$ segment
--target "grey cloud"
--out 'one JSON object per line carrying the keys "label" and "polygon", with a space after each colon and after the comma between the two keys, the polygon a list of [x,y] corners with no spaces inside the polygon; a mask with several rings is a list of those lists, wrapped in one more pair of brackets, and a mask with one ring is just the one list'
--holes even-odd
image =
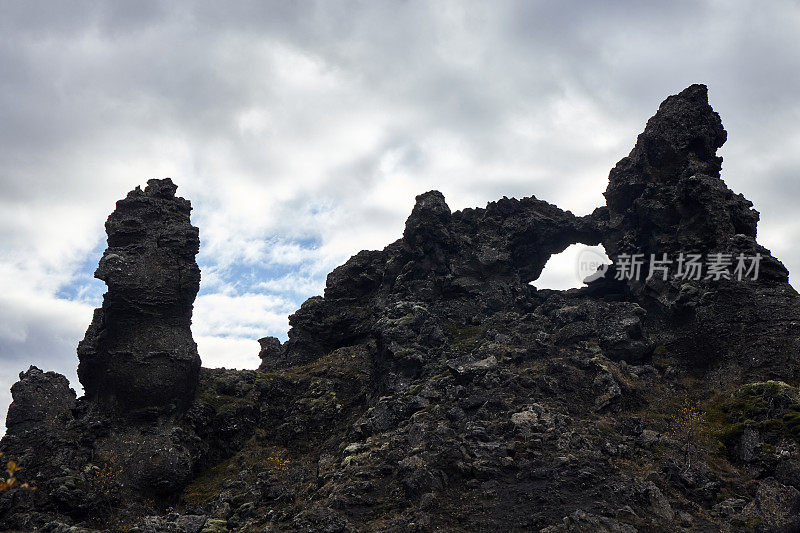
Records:
{"label": "grey cloud", "polygon": [[[452,207],[478,206],[504,195],[535,196],[582,213],[601,203],[609,168],[631,148],[645,121],[664,97],[694,82],[708,83],[712,102],[729,130],[723,174],[734,189],[752,199],[762,214],[761,234],[775,236],[774,252],[793,271],[800,271],[800,257],[787,243],[800,234],[794,201],[798,194],[797,126],[800,115],[800,52],[796,44],[800,15],[796,2],[515,2],[287,2],[242,2],[2,2],[0,13],[0,207],[19,215],[0,217],[0,262],[36,264],[41,258],[33,243],[45,241],[54,224],[69,227],[51,256],[68,258],[62,268],[74,269],[102,237],[102,221],[118,198],[156,172],[170,172],[195,207],[193,219],[201,228],[205,257],[209,262],[237,236],[250,243],[275,236],[358,243],[356,232],[372,230],[388,242],[398,237],[414,195],[433,188],[444,190]],[[16,368],[0,378],[2,388],[34,358],[65,372],[73,367],[75,346],[83,331],[64,336],[46,325],[51,315],[28,316],[32,334],[19,346],[0,338],[3,368]],[[283,61],[296,53],[333,80],[331,87],[286,85]],[[243,136],[237,119],[251,109],[266,110],[264,130]],[[455,170],[443,163],[437,140],[444,138],[457,143]],[[359,250],[346,244],[317,259],[316,270]],[[288,158],[319,159],[314,176],[292,174],[297,167]],[[350,133],[357,139],[333,155],[315,153]],[[358,137],[359,119],[378,124],[365,142]],[[546,133],[529,137],[513,129],[521,121]],[[49,208],[82,213],[70,220],[54,220]],[[380,162],[393,153],[396,175],[383,173]],[[366,200],[387,190],[397,195],[376,206]],[[255,196],[262,200],[263,214],[242,209]],[[595,141],[586,132],[607,136]]]}
{"label": "grey cloud", "polygon": [[22,339],[11,339],[0,337],[0,383],[3,387],[0,391],[0,437],[5,431],[5,420],[7,408],[11,398],[9,388],[18,378],[18,373],[26,370],[31,366],[36,366],[46,371],[52,370],[61,373],[69,378],[74,388],[77,384],[77,360],[75,339],[80,333],[76,331],[65,331],[63,325],[57,323],[58,317],[52,313],[46,313],[42,316],[29,317],[25,322],[26,336]]}

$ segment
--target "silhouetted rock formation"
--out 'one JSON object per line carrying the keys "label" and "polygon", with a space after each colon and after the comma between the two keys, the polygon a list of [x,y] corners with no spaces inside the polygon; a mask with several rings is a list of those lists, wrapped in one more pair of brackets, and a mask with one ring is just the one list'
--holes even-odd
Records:
{"label": "silhouetted rock formation", "polygon": [[261,348],[259,354],[261,361],[259,368],[259,372],[266,372],[275,368],[279,363],[282,353],[282,348],[280,340],[278,338],[269,336],[258,340]]}
{"label": "silhouetted rock formation", "polygon": [[[696,84],[663,102],[630,153],[611,172],[604,206],[581,218],[534,197],[493,201],[484,208],[452,212],[439,191],[419,195],[401,238],[380,251],[361,251],[328,275],[324,295],[310,298],[291,316],[288,342],[262,337],[259,370],[200,369],[196,397],[197,363],[188,325],[200,275],[194,263],[198,233],[189,223],[189,203],[176,197],[170,180],[158,181],[122,200],[108,222],[109,244],[97,274],[110,288],[80,348],[80,375],[88,394],[77,402],[63,377],[31,368],[14,387],[7,434],[0,449],[19,460],[36,493],[16,489],[0,494],[0,527],[65,532],[73,522],[114,529],[133,524],[141,532],[255,531],[619,531],[799,531],[800,523],[800,303],[782,264],[755,241],[758,212],[723,183],[716,151],[727,138],[719,117],[708,104],[706,87]],[[587,287],[562,292],[532,287],[549,258],[574,243],[602,244],[617,265]],[[762,255],[758,279],[648,277],[650,254],[676,261],[680,253]],[[626,254],[642,254],[639,279],[622,276],[621,261]],[[171,414],[148,419],[118,414]]]}
{"label": "silhouetted rock formation", "polygon": [[78,374],[88,399],[111,410],[122,413],[168,413],[184,410],[192,401],[197,384],[200,361],[190,328],[193,303],[199,288],[200,271],[194,259],[199,249],[199,230],[190,223],[191,202],[175,196],[176,187],[169,178],[161,180],[149,180],[144,192],[138,187],[117,203],[116,209],[107,219],[108,246],[94,275],[107,283],[108,291],[104,296],[102,308],[96,310],[85,337],[78,347],[79,361]]}
{"label": "silhouetted rock formation", "polygon": [[14,384],[11,389],[13,402],[9,409],[6,421],[6,425],[10,434],[17,435],[35,430],[45,430],[64,425],[64,415],[70,413],[75,408],[76,396],[75,391],[69,387],[69,381],[63,376],[53,372],[43,372],[33,365],[28,371],[20,374],[20,381]]}
{"label": "silhouetted rock formation", "polygon": [[[595,214],[603,234],[603,244],[611,258],[625,253],[662,254],[676,256],[680,252],[701,252],[733,250],[754,251],[758,213],[744,196],[732,192],[720,178],[722,158],[715,155],[728,137],[719,116],[708,103],[706,86],[692,85],[677,95],[667,98],[648,122],[631,153],[620,161],[611,172],[606,192],[607,208],[601,208]],[[731,240],[737,236],[750,244],[744,248]],[[786,280],[786,272],[781,266],[782,274],[779,279]],[[767,276],[772,272],[767,265]]]}
{"label": "silhouetted rock formation", "polygon": [[286,365],[306,363],[314,356],[378,333],[375,326],[382,310],[393,302],[408,300],[431,302],[467,297],[475,298],[460,310],[466,319],[486,310],[501,310],[529,298],[533,290],[526,282],[537,279],[551,255],[560,253],[573,243],[598,244],[601,236],[590,217],[578,217],[551,204],[531,197],[520,200],[505,198],[487,205],[486,209],[466,209],[452,214],[440,191],[430,191],[417,197],[417,202],[407,221],[403,238],[380,251],[362,251],[328,275],[324,297],[308,299],[290,319],[289,341],[285,344],[283,359]]}

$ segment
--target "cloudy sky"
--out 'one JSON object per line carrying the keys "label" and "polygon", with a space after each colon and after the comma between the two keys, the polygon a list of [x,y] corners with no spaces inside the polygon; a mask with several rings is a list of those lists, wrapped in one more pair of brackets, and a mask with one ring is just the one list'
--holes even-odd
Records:
{"label": "cloudy sky", "polygon": [[[105,289],[91,274],[105,246],[103,223],[117,200],[150,177],[171,177],[194,206],[192,221],[201,228],[201,292],[196,302],[193,330],[205,366],[256,367],[259,336],[286,336],[288,315],[306,298],[321,292],[327,271],[363,248],[380,248],[399,237],[417,193],[441,189],[453,209],[484,205],[499,196],[536,196],[583,215],[602,203],[609,168],[629,151],[645,122],[664,98],[695,82],[709,84],[711,101],[728,130],[723,177],[735,191],[744,193],[762,213],[758,238],[794,272],[800,272],[800,222],[795,216],[800,195],[800,12],[797,1],[585,2],[501,1],[129,2],[0,1],[0,392],[1,427],[16,374],[31,364],[66,374],[78,391],[76,348]],[[565,258],[536,284],[552,287],[575,285],[572,259]]]}

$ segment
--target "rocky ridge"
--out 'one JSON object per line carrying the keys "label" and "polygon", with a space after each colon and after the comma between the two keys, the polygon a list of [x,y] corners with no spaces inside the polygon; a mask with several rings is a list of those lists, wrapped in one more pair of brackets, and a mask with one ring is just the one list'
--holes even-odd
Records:
{"label": "rocky ridge", "polygon": [[[308,299],[290,318],[289,341],[262,338],[259,370],[200,369],[189,326],[199,279],[196,230],[189,222],[189,207],[169,180],[153,180],[121,201],[107,222],[109,246],[96,273],[110,288],[79,349],[79,374],[88,394],[78,400],[63,376],[33,368],[19,377],[0,450],[24,466],[17,476],[38,488],[0,493],[0,527],[49,531],[371,531],[791,531],[800,528],[800,310],[785,267],[755,240],[758,215],[750,202],[725,186],[717,153],[727,135],[701,84],[665,99],[630,153],[610,173],[605,206],[582,218],[534,197],[497,200],[482,208],[452,212],[437,190],[419,195],[401,238],[380,251],[362,251],[328,275],[324,295]],[[616,265],[624,254],[762,254],[759,279],[663,279],[657,275],[626,280],[615,267],[584,288],[565,291],[537,290],[533,285],[549,258],[575,243],[602,244]]]}

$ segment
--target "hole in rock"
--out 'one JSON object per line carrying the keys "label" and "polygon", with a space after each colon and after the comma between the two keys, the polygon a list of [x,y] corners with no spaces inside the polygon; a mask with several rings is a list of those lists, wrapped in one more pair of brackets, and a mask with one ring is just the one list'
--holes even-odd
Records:
{"label": "hole in rock", "polygon": [[589,246],[581,244],[573,244],[560,253],[550,257],[541,274],[537,279],[530,283],[538,289],[545,289],[564,290],[572,288],[578,288],[586,286],[584,281],[603,274],[598,272],[598,268],[612,263],[602,246]]}

